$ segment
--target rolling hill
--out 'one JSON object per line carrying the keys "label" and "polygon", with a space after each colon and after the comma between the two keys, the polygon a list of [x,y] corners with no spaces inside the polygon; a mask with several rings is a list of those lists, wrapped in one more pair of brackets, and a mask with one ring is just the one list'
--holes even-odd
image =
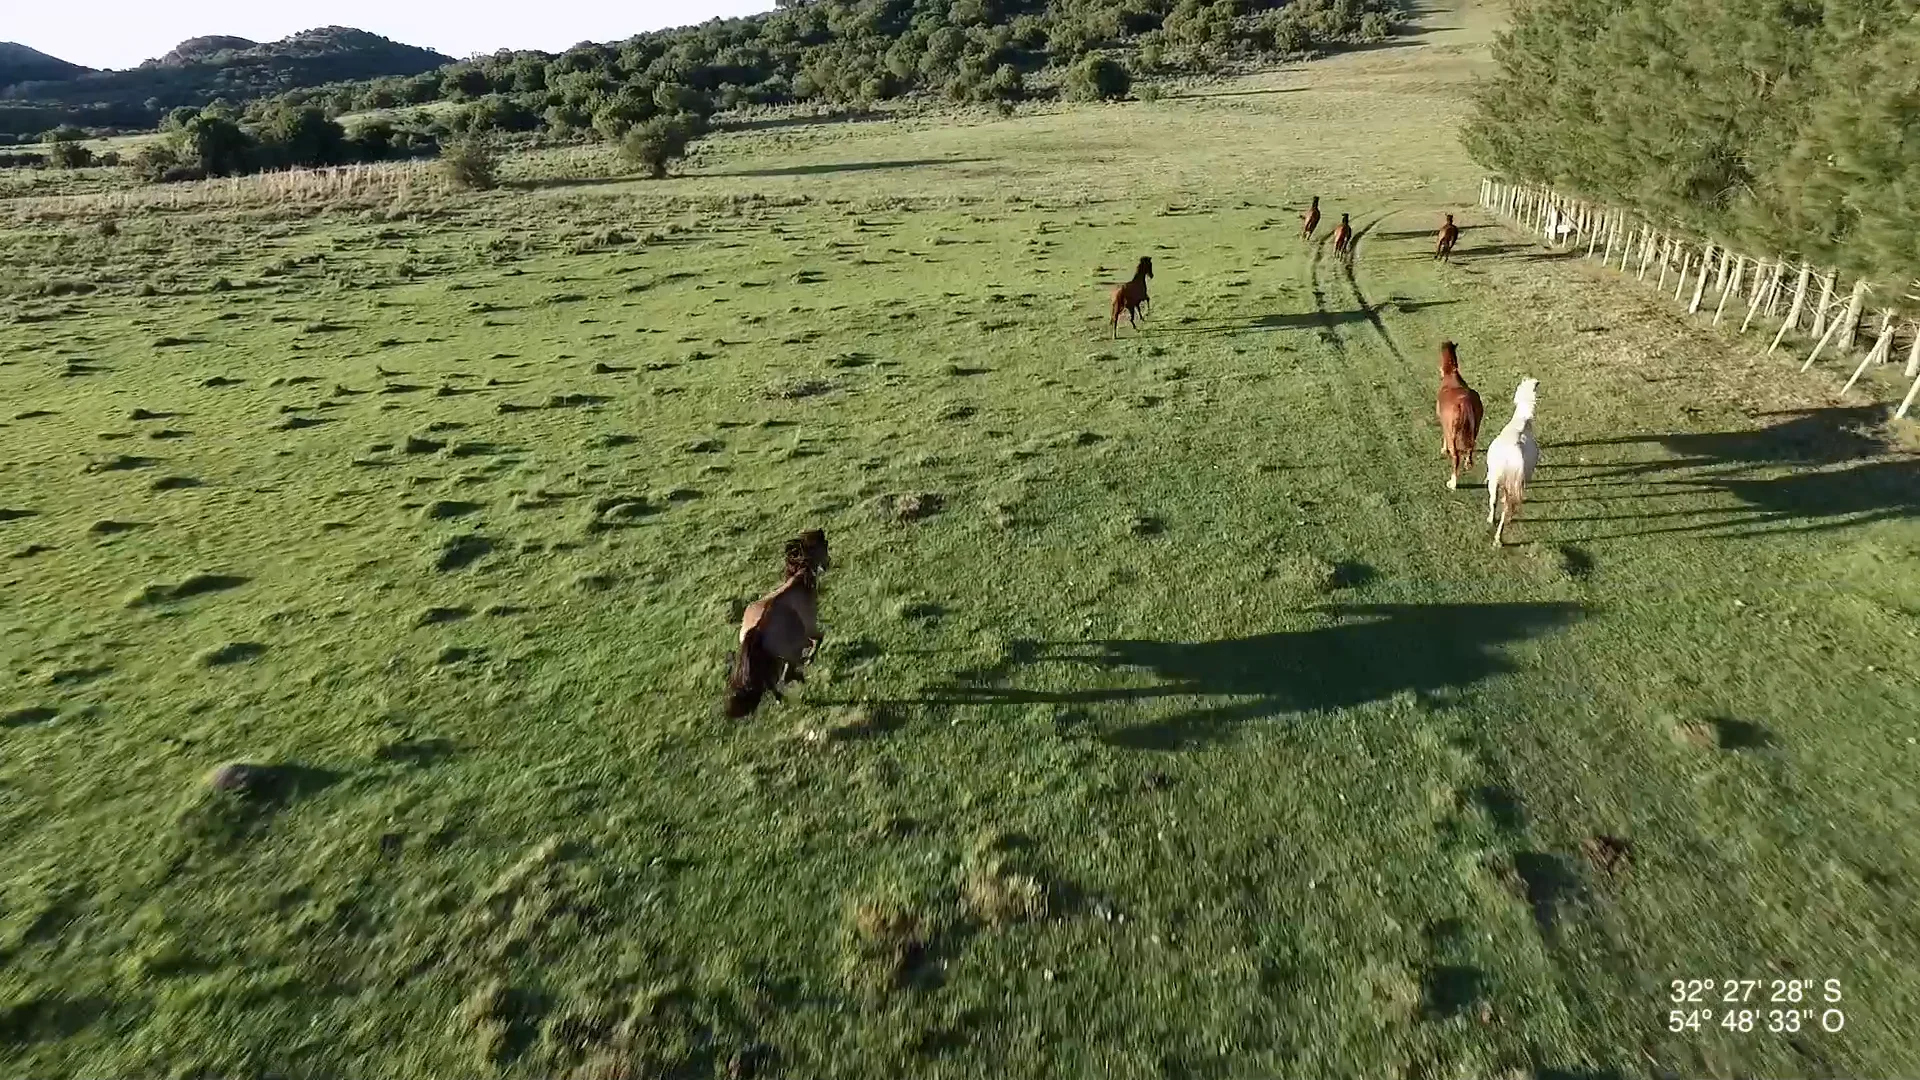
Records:
{"label": "rolling hill", "polygon": [[68,80],[89,73],[91,69],[59,59],[18,43],[0,41],[0,89],[21,82],[44,80]]}
{"label": "rolling hill", "polygon": [[19,46],[0,46],[0,133],[31,134],[62,124],[104,128],[151,127],[168,109],[202,105],[222,98],[235,103],[290,90],[338,81],[419,74],[452,62],[449,56],[356,29],[333,26],[307,30],[264,45],[239,37],[217,36],[189,39],[159,58],[129,70],[88,71]]}

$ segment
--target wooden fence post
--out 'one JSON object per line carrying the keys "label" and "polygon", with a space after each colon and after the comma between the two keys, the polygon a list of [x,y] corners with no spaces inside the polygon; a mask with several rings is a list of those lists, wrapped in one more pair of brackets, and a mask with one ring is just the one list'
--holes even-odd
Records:
{"label": "wooden fence post", "polygon": [[[1704,250],[1700,272],[1688,310],[1689,315],[1695,314],[1699,311],[1705,292],[1708,276],[1711,269],[1715,252],[1715,244],[1709,243]],[[1722,273],[1724,277],[1724,258],[1723,261]]]}
{"label": "wooden fence post", "polygon": [[1893,313],[1891,309],[1883,309],[1880,334],[1873,347],[1863,359],[1841,391],[1842,396],[1853,387],[1870,365],[1885,360],[1890,351]]}
{"label": "wooden fence post", "polygon": [[1916,377],[1912,385],[1894,415],[1896,419],[1904,418],[1914,404],[1916,397],[1920,397],[1920,377]]}
{"label": "wooden fence post", "polygon": [[[1828,322],[1826,330],[1815,346],[1801,369],[1802,374],[1810,369],[1824,351],[1829,343],[1836,337],[1842,325],[1842,320],[1835,319]],[[1861,293],[1867,288],[1863,280],[1856,285],[1856,293]]]}
{"label": "wooden fence post", "polygon": [[[1749,300],[1749,310],[1741,328],[1741,333],[1746,333],[1758,311],[1768,289],[1763,284],[1763,278],[1766,274],[1768,265],[1764,260],[1756,263],[1754,279]],[[1778,265],[1774,269],[1774,277],[1778,277]]]}
{"label": "wooden fence post", "polygon": [[1812,333],[1817,337],[1824,335],[1828,320],[1828,313],[1832,304],[1833,292],[1837,277],[1837,272],[1826,275],[1822,282],[1819,304],[1815,311],[1815,317]]}
{"label": "wooden fence post", "polygon": [[1839,338],[1839,347],[1844,350],[1853,346],[1858,338],[1858,329],[1861,318],[1865,295],[1868,290],[1864,281],[1857,283],[1842,318],[1842,328]]}
{"label": "wooden fence post", "polygon": [[1810,273],[1810,264],[1803,260],[1792,303],[1789,310],[1767,352],[1771,354],[1777,349],[1787,332],[1799,325],[1805,302]]}
{"label": "wooden fence post", "polygon": [[1798,329],[1804,310],[1804,303],[1811,276],[1810,263],[1803,259],[1789,313],[1786,318],[1787,325]]}
{"label": "wooden fence post", "polygon": [[[1736,269],[1730,281],[1723,275],[1720,297],[1711,325],[1717,326],[1720,322],[1729,298],[1734,292],[1733,286],[1737,283],[1740,270]],[[1723,269],[1726,260],[1723,252]]]}

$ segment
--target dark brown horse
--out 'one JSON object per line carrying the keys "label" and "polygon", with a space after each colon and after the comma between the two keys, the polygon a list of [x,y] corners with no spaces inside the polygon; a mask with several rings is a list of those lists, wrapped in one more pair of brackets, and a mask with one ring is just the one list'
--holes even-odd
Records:
{"label": "dark brown horse", "polygon": [[1454,221],[1454,214],[1445,214],[1445,223],[1440,230],[1436,247],[1435,258],[1442,261],[1449,261],[1452,252],[1458,240],[1460,231]]}
{"label": "dark brown horse", "polygon": [[1302,239],[1310,240],[1316,230],[1321,218],[1320,199],[1317,195],[1312,198],[1311,206],[1303,218],[1303,226],[1300,234]]}
{"label": "dark brown horse", "polygon": [[1151,257],[1142,257],[1138,263],[1135,274],[1131,280],[1117,288],[1113,295],[1111,310],[1111,335],[1117,340],[1117,322],[1123,312],[1127,315],[1131,328],[1138,330],[1136,318],[1145,318],[1144,309],[1149,300],[1146,281],[1153,277],[1153,266]]}
{"label": "dark brown horse", "polygon": [[1462,465],[1471,468],[1477,444],[1477,435],[1484,413],[1481,397],[1460,376],[1455,342],[1448,341],[1441,344],[1440,381],[1437,403],[1437,411],[1443,438],[1443,452],[1451,462],[1451,474],[1446,486],[1451,490],[1457,488]]}
{"label": "dark brown horse", "polygon": [[802,668],[817,652],[822,635],[817,612],[817,576],[832,566],[825,532],[815,529],[806,532],[786,544],[786,578],[781,586],[747,607],[742,618],[738,651],[729,678],[725,709],[727,717],[739,719],[752,713],[767,692],[781,701],[779,687],[782,682],[805,682]]}
{"label": "dark brown horse", "polygon": [[1336,255],[1350,261],[1355,240],[1355,234],[1350,224],[1349,214],[1343,212],[1340,222],[1333,235],[1333,247]]}

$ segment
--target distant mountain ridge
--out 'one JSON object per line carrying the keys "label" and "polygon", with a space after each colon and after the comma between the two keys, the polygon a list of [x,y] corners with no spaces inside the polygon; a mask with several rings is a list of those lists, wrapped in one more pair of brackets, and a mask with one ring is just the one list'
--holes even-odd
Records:
{"label": "distant mountain ridge", "polygon": [[89,73],[92,69],[57,58],[18,43],[0,41],[0,87],[26,81],[70,79]]}
{"label": "distant mountain ridge", "polygon": [[215,35],[190,38],[182,42],[160,58],[147,60],[141,66],[182,66],[197,62],[212,62],[223,52],[234,52],[259,48],[260,43],[243,37],[236,36]]}
{"label": "distant mountain ridge", "polygon": [[242,37],[217,35],[189,38],[162,56],[130,69],[96,72],[17,45],[0,45],[0,134],[29,135],[63,124],[97,127],[133,128],[153,126],[170,108],[205,105],[220,98],[238,104],[257,98],[334,82],[420,74],[453,63],[453,57],[349,27],[328,26],[301,31],[274,42],[258,43]]}

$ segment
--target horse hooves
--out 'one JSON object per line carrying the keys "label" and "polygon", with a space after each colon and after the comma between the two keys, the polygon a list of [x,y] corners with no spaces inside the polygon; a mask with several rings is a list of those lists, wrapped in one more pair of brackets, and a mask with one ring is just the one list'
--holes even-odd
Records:
{"label": "horse hooves", "polygon": [[1456,490],[1458,487],[1458,477],[1450,477],[1447,482],[1446,485],[1449,490]]}

